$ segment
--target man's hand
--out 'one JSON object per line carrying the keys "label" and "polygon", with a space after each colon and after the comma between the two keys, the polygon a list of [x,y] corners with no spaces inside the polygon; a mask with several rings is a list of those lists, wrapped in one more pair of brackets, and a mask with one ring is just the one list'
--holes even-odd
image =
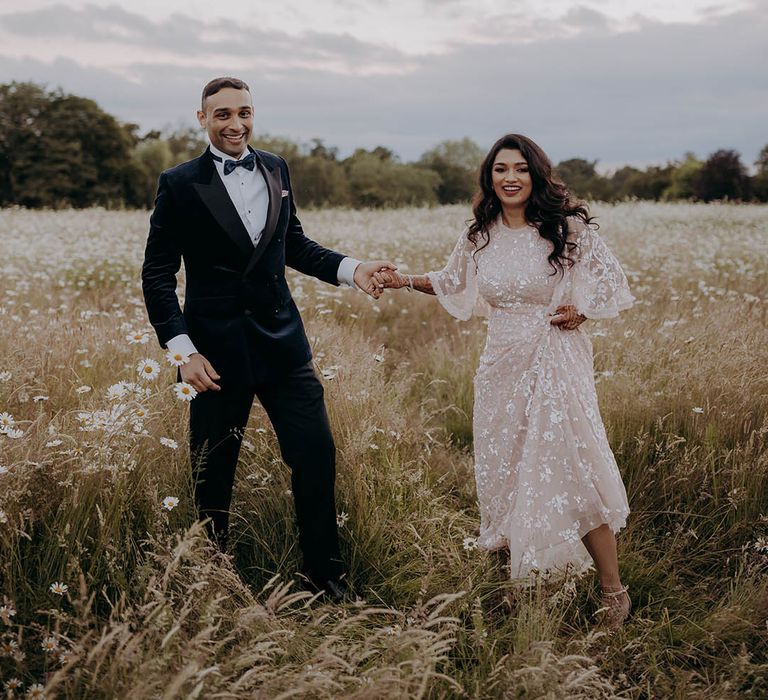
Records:
{"label": "man's hand", "polygon": [[573,305],[562,305],[556,308],[555,314],[550,321],[551,324],[558,326],[564,330],[574,330],[580,326],[586,319],[586,317],[578,313]]}
{"label": "man's hand", "polygon": [[386,289],[400,289],[409,286],[408,277],[398,272],[384,268],[375,272],[374,277],[375,281]]}
{"label": "man's hand", "polygon": [[209,390],[220,391],[220,386],[213,381],[221,378],[205,357],[199,353],[193,353],[190,357],[188,362],[180,367],[180,371],[182,380],[190,385],[199,393]]}
{"label": "man's hand", "polygon": [[359,288],[377,300],[380,296],[384,287],[383,283],[376,280],[375,273],[387,270],[395,271],[397,268],[394,264],[388,261],[372,261],[359,264],[355,270],[354,275],[354,280]]}

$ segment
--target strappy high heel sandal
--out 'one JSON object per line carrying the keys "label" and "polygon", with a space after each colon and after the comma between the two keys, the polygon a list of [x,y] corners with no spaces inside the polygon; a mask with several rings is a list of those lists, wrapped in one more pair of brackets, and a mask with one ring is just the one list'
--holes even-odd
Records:
{"label": "strappy high heel sandal", "polygon": [[630,614],[632,609],[632,603],[628,593],[628,587],[624,586],[616,591],[602,591],[601,599],[602,607],[596,612],[599,627],[611,631],[615,631],[620,629]]}

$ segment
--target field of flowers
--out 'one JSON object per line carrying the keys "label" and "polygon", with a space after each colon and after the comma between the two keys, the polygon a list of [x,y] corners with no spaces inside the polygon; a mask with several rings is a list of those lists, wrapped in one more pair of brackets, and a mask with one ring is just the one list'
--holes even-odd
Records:
{"label": "field of flowers", "polygon": [[[458,323],[424,295],[390,292],[379,301],[293,274],[289,280],[305,320],[322,377],[338,449],[338,520],[359,603],[335,607],[310,598],[294,583],[298,562],[289,477],[262,409],[255,404],[244,445],[234,499],[232,555],[214,553],[194,521],[186,448],[187,401],[174,390],[175,372],[157,345],[144,313],[139,277],[148,217],[146,213],[0,211],[0,643],[0,689],[10,697],[86,698],[709,698],[768,698],[768,206],[627,204],[595,206],[603,236],[624,265],[638,304],[615,321],[589,322],[602,412],[629,494],[632,516],[619,541],[622,576],[631,589],[636,611],[625,629],[610,637],[593,629],[597,599],[595,574],[564,582],[540,580],[526,590],[510,585],[502,556],[479,551],[471,456],[472,377],[486,330],[481,319]],[[409,272],[441,268],[469,212],[464,206],[434,209],[306,212],[304,226],[317,241],[360,258],[391,258]]]}

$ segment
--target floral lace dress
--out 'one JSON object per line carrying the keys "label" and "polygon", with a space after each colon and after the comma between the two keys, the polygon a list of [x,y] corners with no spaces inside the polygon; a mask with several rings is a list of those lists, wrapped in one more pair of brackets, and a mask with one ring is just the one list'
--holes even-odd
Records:
{"label": "floral lace dress", "polygon": [[633,304],[624,271],[595,230],[574,219],[569,222],[571,238],[580,246],[569,254],[577,262],[562,275],[553,275],[547,257],[553,246],[532,227],[511,230],[498,221],[490,232],[490,243],[473,256],[474,246],[463,233],[443,271],[428,273],[440,303],[454,316],[466,321],[473,313],[489,317],[487,339],[475,377],[474,426],[475,475],[481,518],[478,545],[489,550],[509,546],[512,578],[526,577],[534,570],[585,570],[592,563],[580,537],[606,522],[615,533],[625,525],[629,510],[626,492],[600,416],[594,380],[592,344],[585,330],[566,331],[550,324],[551,315],[559,304],[572,304],[589,319],[613,318]]}

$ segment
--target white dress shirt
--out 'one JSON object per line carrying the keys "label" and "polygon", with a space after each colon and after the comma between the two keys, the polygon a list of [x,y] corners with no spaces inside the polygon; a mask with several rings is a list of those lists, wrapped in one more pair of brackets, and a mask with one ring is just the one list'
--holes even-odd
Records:
{"label": "white dress shirt", "polygon": [[[211,144],[210,152],[222,160],[213,159],[216,169],[234,206],[255,247],[265,229],[269,205],[269,196],[266,182],[260,169],[256,167],[251,171],[239,166],[227,175],[224,175],[224,160],[240,160],[248,154],[248,148],[237,158],[227,155]],[[360,261],[346,256],[340,263],[337,273],[338,283],[357,289],[354,279],[354,273]],[[187,334],[180,334],[167,341],[167,349],[174,354],[178,353],[188,356],[198,351]]]}

